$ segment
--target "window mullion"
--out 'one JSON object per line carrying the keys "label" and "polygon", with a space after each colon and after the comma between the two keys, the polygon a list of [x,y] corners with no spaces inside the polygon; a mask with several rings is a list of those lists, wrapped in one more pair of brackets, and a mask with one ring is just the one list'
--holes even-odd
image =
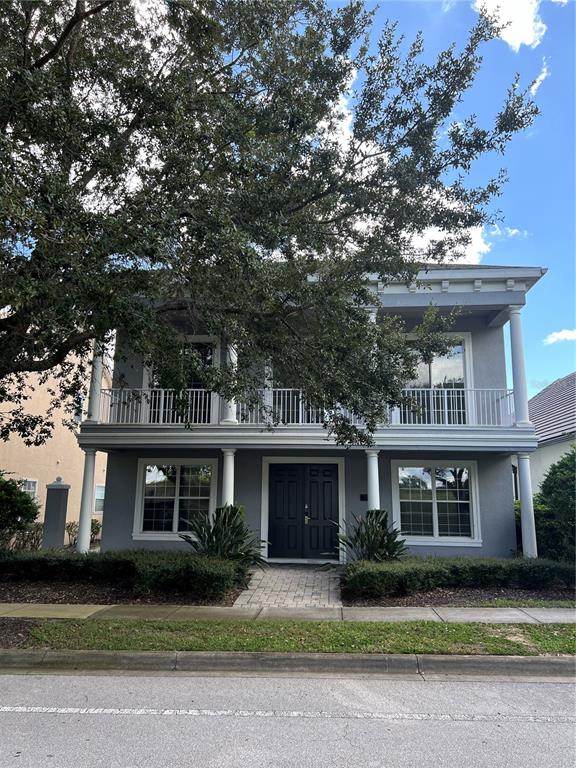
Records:
{"label": "window mullion", "polygon": [[436,465],[431,466],[432,488],[432,509],[433,531],[433,538],[439,538],[438,511],[437,505],[436,490],[436,480],[435,473]]}
{"label": "window mullion", "polygon": [[178,532],[179,506],[180,486],[181,464],[178,464],[177,467],[176,477],[175,498],[174,503],[173,530],[174,534]]}

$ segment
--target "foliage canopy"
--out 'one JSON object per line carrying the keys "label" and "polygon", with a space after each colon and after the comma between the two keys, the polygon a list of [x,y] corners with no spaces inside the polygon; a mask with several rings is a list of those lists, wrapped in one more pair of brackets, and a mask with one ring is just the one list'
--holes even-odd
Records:
{"label": "foliage canopy", "polygon": [[[144,359],[163,364],[185,380],[174,322],[178,317],[188,331],[218,336],[237,346],[240,366],[210,369],[194,354],[185,358],[195,377],[226,396],[244,396],[260,384],[248,360],[271,364],[276,380],[303,388],[309,400],[333,411],[330,425],[340,441],[368,441],[376,422],[383,420],[385,403],[397,403],[419,357],[441,348],[442,319],[433,315],[424,320],[417,351],[405,345],[402,322],[388,315],[371,324],[365,308],[375,302],[364,281],[368,272],[383,282],[414,279],[419,261],[442,261],[461,253],[473,228],[491,222],[490,202],[505,180],[502,172],[478,187],[467,182],[473,162],[484,154],[502,153],[512,136],[532,122],[537,109],[517,81],[510,86],[491,125],[481,126],[473,115],[456,122],[453,111],[472,84],[481,63],[480,48],[498,33],[494,20],[482,15],[461,51],[452,46],[430,61],[424,56],[422,36],[406,45],[393,23],[385,24],[376,47],[367,45],[373,17],[358,0],[336,9],[319,0],[158,0],[8,0],[0,6],[0,303],[0,437],[16,431],[30,442],[42,442],[53,427],[51,413],[34,417],[27,407],[29,374],[57,376],[53,404],[70,403],[84,385],[86,362],[92,341],[105,342],[117,328]],[[338,412],[337,402],[366,419],[367,431],[361,434]]]}

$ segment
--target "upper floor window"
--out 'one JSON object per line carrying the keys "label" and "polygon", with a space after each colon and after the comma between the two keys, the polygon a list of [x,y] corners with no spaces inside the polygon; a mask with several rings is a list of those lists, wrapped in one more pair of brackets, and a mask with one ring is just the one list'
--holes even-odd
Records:
{"label": "upper floor window", "polygon": [[465,384],[464,346],[461,342],[452,346],[450,352],[445,355],[435,357],[430,363],[421,362],[418,366],[416,379],[410,383],[409,388],[464,388]]}

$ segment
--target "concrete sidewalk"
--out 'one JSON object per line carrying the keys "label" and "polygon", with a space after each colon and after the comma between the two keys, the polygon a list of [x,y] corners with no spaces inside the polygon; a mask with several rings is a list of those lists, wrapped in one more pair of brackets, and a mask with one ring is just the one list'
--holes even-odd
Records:
{"label": "concrete sidewalk", "polygon": [[0,603],[0,618],[7,617],[61,619],[165,619],[177,620],[192,619],[241,619],[252,620],[275,619],[289,620],[399,622],[406,621],[426,621],[456,623],[571,623],[576,623],[576,609],[562,608],[506,608],[414,607],[369,607],[365,608],[347,607],[322,607],[318,608],[192,606],[157,604],[94,605],[87,604]]}

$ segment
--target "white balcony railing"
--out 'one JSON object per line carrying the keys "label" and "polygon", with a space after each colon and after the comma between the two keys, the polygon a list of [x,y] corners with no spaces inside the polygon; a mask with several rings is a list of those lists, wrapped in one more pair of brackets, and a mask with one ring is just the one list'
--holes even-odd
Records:
{"label": "white balcony railing", "polygon": [[106,423],[129,424],[157,424],[161,425],[188,424],[198,425],[211,423],[215,408],[214,407],[215,396],[206,389],[189,389],[181,391],[166,389],[122,389],[103,389],[101,393],[101,421]]}
{"label": "white balcony railing", "polygon": [[[407,389],[403,391],[404,401],[400,406],[389,410],[389,421],[392,425],[460,427],[467,426],[498,427],[514,425],[513,391],[504,389],[456,389]],[[205,389],[190,389],[181,391],[162,389],[104,389],[101,394],[101,423],[174,425],[181,424],[202,425],[219,423],[221,398]],[[241,403],[237,405],[237,417],[239,424],[259,426],[278,425],[322,425],[328,415],[324,410],[308,403],[299,389],[261,389],[254,403]],[[362,426],[361,419],[344,411],[354,425]]]}

